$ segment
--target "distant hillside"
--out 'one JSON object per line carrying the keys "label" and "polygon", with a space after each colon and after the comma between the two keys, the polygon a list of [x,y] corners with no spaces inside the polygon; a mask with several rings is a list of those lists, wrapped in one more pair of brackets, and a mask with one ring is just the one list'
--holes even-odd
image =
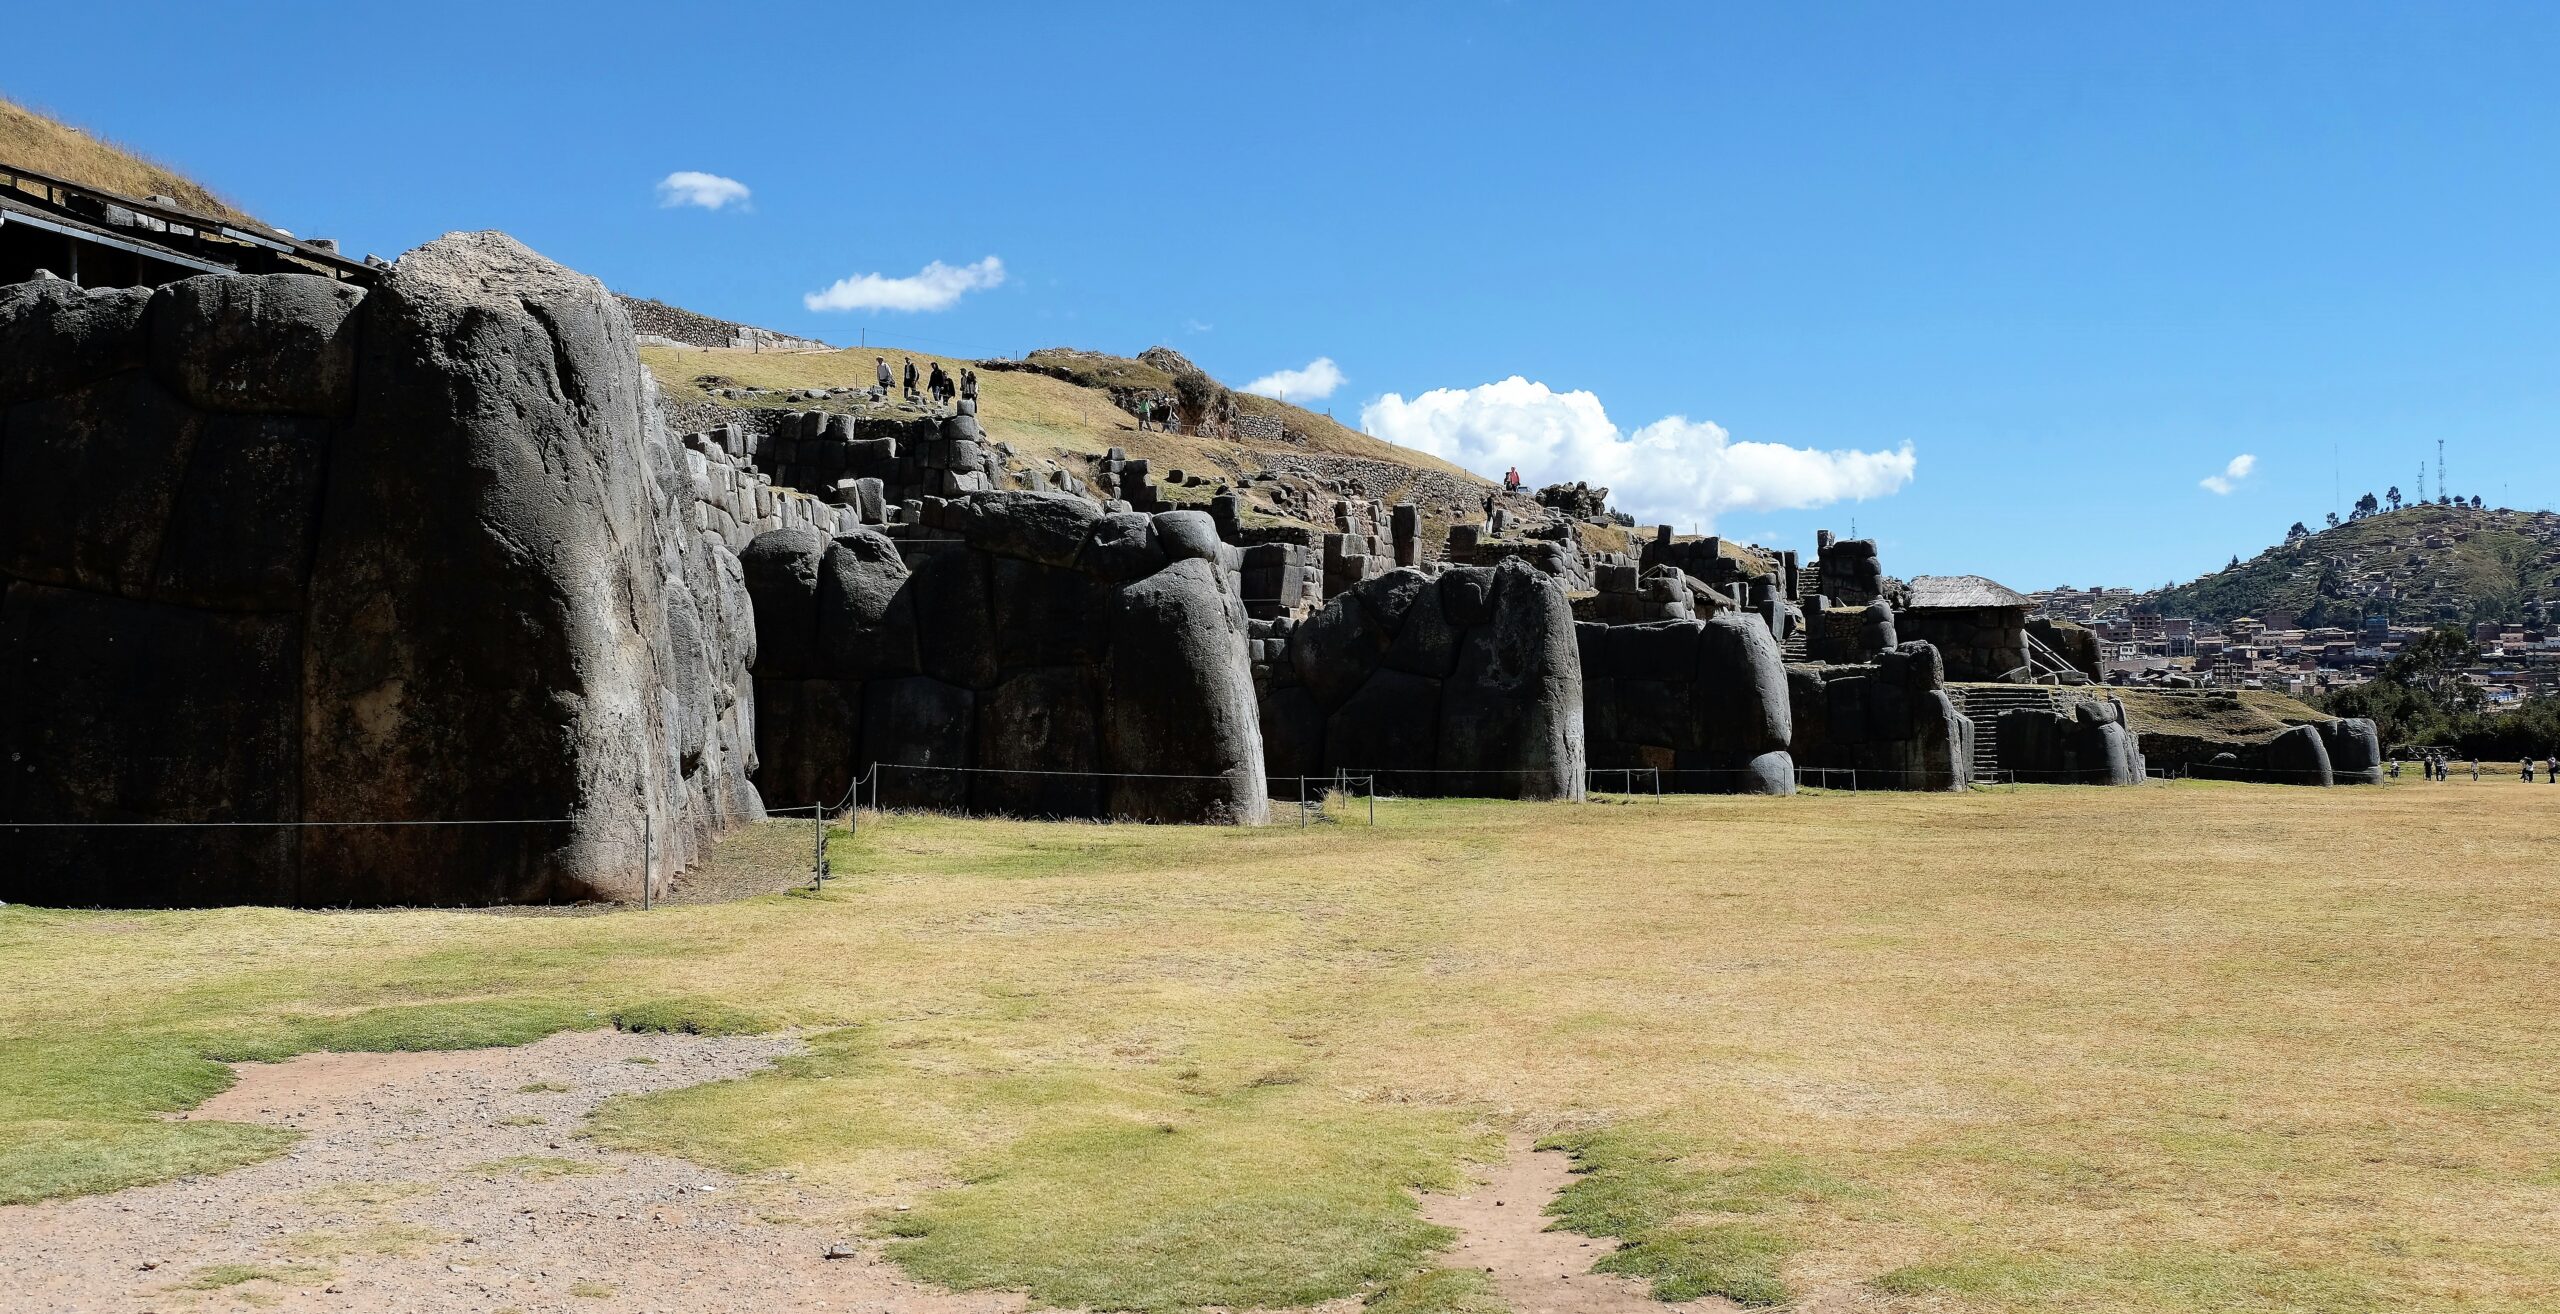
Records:
{"label": "distant hillside", "polygon": [[2135,606],[2171,615],[2224,621],[2281,610],[2293,612],[2307,625],[2353,625],[2366,614],[2388,614],[2404,622],[2511,620],[2521,618],[2527,601],[2560,597],[2560,514],[2428,505],[2370,515],[2267,550],[2236,566],[2139,598]]}
{"label": "distant hillside", "polygon": [[261,227],[260,223],[196,181],[127,149],[0,98],[0,161],[91,187],[136,198],[162,195],[172,198],[182,208],[208,216]]}

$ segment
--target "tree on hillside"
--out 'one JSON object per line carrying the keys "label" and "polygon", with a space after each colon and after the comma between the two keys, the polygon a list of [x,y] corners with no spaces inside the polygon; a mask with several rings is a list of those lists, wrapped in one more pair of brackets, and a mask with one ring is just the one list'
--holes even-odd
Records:
{"label": "tree on hillside", "polygon": [[2398,511],[2401,507],[2403,495],[2396,485],[2389,488],[2384,496],[2391,510]]}
{"label": "tree on hillside", "polygon": [[2289,545],[2296,543],[2308,537],[2311,532],[2303,523],[2297,521],[2292,524],[2285,536],[2285,543]]}
{"label": "tree on hillside", "polygon": [[2373,493],[2367,492],[2360,497],[2353,507],[2350,519],[2360,519],[2379,513],[2380,505]]}
{"label": "tree on hillside", "polygon": [[2326,527],[2334,529],[2338,527],[2340,523],[2340,518],[2336,512],[2332,511],[2326,514]]}
{"label": "tree on hillside", "polygon": [[2480,495],[2473,495],[2470,499],[2470,504],[2473,509],[2484,509],[2484,498]]}

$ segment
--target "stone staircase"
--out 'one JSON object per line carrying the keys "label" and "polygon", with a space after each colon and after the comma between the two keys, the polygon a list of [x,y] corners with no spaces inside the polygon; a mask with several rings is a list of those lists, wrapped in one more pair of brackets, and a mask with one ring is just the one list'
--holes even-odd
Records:
{"label": "stone staircase", "polygon": [[1977,781],[1990,781],[1998,769],[1997,721],[2000,715],[2008,710],[2026,708],[2050,711],[2057,707],[2053,691],[2046,686],[2011,684],[1950,684],[1946,687],[1958,711],[1974,722],[1972,773]]}
{"label": "stone staircase", "polygon": [[[1820,572],[1818,563],[1798,568],[1792,600],[1806,614],[1809,624],[1814,610],[1814,602],[1820,595]],[[1791,663],[1810,662],[1808,631],[1800,629],[1781,643],[1784,661]]]}

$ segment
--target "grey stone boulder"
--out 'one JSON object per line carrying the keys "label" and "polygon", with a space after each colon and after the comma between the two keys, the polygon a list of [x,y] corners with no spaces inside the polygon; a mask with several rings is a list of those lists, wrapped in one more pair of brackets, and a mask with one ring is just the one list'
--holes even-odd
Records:
{"label": "grey stone boulder", "polygon": [[[690,804],[707,790],[680,767],[688,734],[671,723],[667,589],[681,585],[663,558],[700,549],[683,509],[661,501],[680,449],[665,432],[624,311],[599,283],[551,264],[501,234],[453,234],[400,258],[365,296],[353,367],[358,410],[333,439],[308,590],[303,696],[302,814],[309,819],[567,819],[532,827],[319,828],[303,832],[301,903],[451,903],[638,896],[643,881],[675,872],[720,822]],[[268,278],[253,292],[175,299],[152,310],[155,370],[213,405],[325,410],[334,404],[346,326],[338,291]],[[263,368],[239,326],[278,324],[278,360]],[[161,311],[213,327],[203,343],[168,337]],[[752,798],[738,779],[718,792]]]}
{"label": "grey stone boulder", "polygon": [[151,364],[163,385],[193,405],[206,410],[321,416],[342,415],[354,401],[359,321],[356,312],[366,293],[358,286],[319,275],[275,274],[263,276],[204,275],[165,286],[155,298],[150,317]]}
{"label": "grey stone boulder", "polygon": [[1488,622],[1471,630],[1461,644],[1456,670],[1441,688],[1438,760],[1449,793],[1486,797],[1579,800],[1584,794],[1587,758],[1583,719],[1582,675],[1570,603],[1558,581],[1513,558],[1489,573]]}
{"label": "grey stone boulder", "polygon": [[817,590],[817,643],[821,674],[840,679],[866,679],[917,673],[922,668],[917,621],[908,583],[911,574],[893,542],[873,531],[860,529],[832,540],[822,561]]}
{"label": "grey stone boulder", "polygon": [[161,599],[212,608],[255,610],[298,610],[303,600],[329,438],[328,422],[301,417],[216,414],[198,421],[192,454],[162,539],[152,593]]}
{"label": "grey stone boulder", "polygon": [[738,556],[745,588],[751,600],[758,675],[769,679],[797,679],[817,676],[821,669],[817,641],[817,587],[830,543],[829,537],[812,528],[797,527],[770,531],[754,538]]}
{"label": "grey stone boulder", "polygon": [[141,372],[128,372],[64,394],[18,403],[0,414],[0,486],[8,499],[0,508],[0,570],[24,580],[143,597],[157,579],[164,536],[179,499],[201,420]]}
{"label": "grey stone boulder", "polygon": [[2312,725],[2299,725],[2280,732],[2260,749],[2261,771],[2273,783],[2310,786],[2329,786],[2335,783],[2332,763],[2319,727]]}
{"label": "grey stone boulder", "polygon": [[974,809],[1028,817],[1091,817],[1101,814],[1106,794],[1101,717],[1104,700],[1097,667],[1042,667],[1013,673],[981,699],[978,706]]}
{"label": "grey stone boulder", "polygon": [[1155,573],[1167,563],[1167,554],[1158,539],[1154,518],[1140,512],[1107,513],[1095,522],[1079,563],[1080,568],[1101,578],[1117,582],[1133,581]]}
{"label": "grey stone boulder", "polygon": [[879,797],[883,806],[955,812],[968,810],[973,781],[968,769],[975,740],[975,696],[971,691],[923,675],[864,682],[862,722],[864,767],[878,764]]}
{"label": "grey stone boulder", "polygon": [[0,286],[0,406],[72,392],[144,365],[148,357],[147,314],[155,294],[148,287],[86,291],[67,280],[53,278]]}
{"label": "grey stone boulder", "polygon": [[1196,559],[1219,561],[1221,543],[1214,520],[1205,512],[1190,510],[1158,512],[1154,517],[1157,537],[1169,562]]}
{"label": "grey stone boulder", "polygon": [[2317,728],[2330,763],[2334,782],[2341,785],[2382,783],[2385,774],[2378,730],[2374,722],[2365,718],[2343,718],[2320,723]]}
{"label": "grey stone boulder", "polygon": [[1110,814],[1134,820],[1191,821],[1220,814],[1251,825],[1267,818],[1266,786],[1256,698],[1246,649],[1247,623],[1241,602],[1220,587],[1220,577],[1210,563],[1195,559],[1176,562],[1154,576],[1120,588],[1112,619],[1108,680],[1116,698],[1104,742],[1110,785]]}
{"label": "grey stone boulder", "polygon": [[1102,513],[1093,503],[1070,494],[1018,491],[974,494],[952,507],[967,539],[992,553],[1064,568],[1075,564]]}

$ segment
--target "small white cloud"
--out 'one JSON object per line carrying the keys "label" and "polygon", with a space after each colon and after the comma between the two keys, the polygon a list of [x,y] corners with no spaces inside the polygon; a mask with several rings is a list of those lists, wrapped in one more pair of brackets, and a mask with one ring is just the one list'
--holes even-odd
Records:
{"label": "small white cloud", "polygon": [[659,202],[662,208],[691,206],[717,211],[734,205],[744,210],[751,196],[749,187],[737,180],[705,172],[679,171],[668,175],[658,183]]}
{"label": "small white cloud", "polygon": [[1345,381],[1345,375],[1329,357],[1319,357],[1303,368],[1277,371],[1249,382],[1243,390],[1248,393],[1294,401],[1313,401],[1330,397]]}
{"label": "small white cloud", "polygon": [[804,305],[811,311],[883,310],[904,311],[936,311],[948,308],[968,292],[994,288],[1004,283],[1007,274],[999,258],[991,255],[973,264],[955,267],[934,260],[915,275],[895,279],[874,272],[840,280],[822,291],[804,294]]}
{"label": "small white cloud", "polygon": [[1762,442],[1735,442],[1722,426],[1671,415],[1627,435],[1610,420],[1597,396],[1587,391],[1560,392],[1515,375],[1504,381],[1468,389],[1437,389],[1408,400],[1391,392],[1362,409],[1363,429],[1381,438],[1436,455],[1491,478],[1517,465],[1530,483],[1579,480],[1611,488],[1613,504],[1646,522],[1712,526],[1723,512],[1807,509],[1846,499],[1862,500],[1894,494],[1914,477],[1917,459],[1910,444],[1886,451],[1820,450]]}
{"label": "small white cloud", "polygon": [[1185,322],[1188,330],[1195,333],[1207,333],[1213,331],[1214,325],[1210,323],[1196,319],[1191,319]]}
{"label": "small white cloud", "polygon": [[2219,474],[2208,476],[2199,481],[2200,486],[2217,495],[2228,495],[2253,472],[2256,459],[2253,454],[2242,454],[2232,459]]}

